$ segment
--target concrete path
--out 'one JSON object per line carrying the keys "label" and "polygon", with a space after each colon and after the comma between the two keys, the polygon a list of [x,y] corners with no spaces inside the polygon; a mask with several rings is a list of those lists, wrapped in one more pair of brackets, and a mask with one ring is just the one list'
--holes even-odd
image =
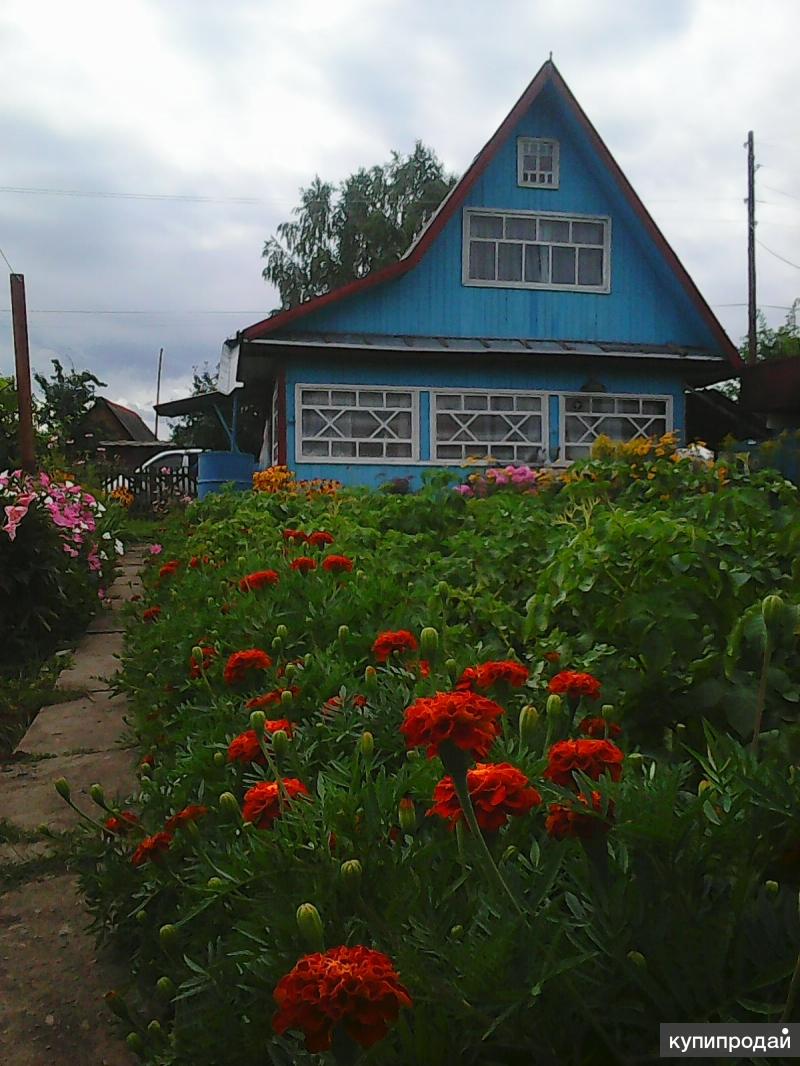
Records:
{"label": "concrete path", "polygon": [[[131,1066],[135,1061],[118,1037],[101,999],[108,990],[122,988],[129,977],[125,969],[100,956],[87,929],[88,916],[78,896],[76,878],[65,870],[65,835],[74,827],[77,817],[55,792],[52,782],[65,776],[78,806],[97,812],[87,793],[94,782],[102,783],[107,796],[126,796],[135,790],[134,756],[126,747],[125,698],[112,692],[109,683],[118,668],[124,638],[119,608],[142,590],[139,574],[143,554],[135,549],[125,555],[119,575],[111,587],[111,609],[99,613],[77,648],[71,665],[59,675],[58,687],[68,694],[81,696],[41,710],[18,745],[13,762],[0,768],[0,828],[7,843],[0,843],[0,1062],[5,1066]],[[36,830],[42,824],[61,836],[56,843],[44,843]]]}

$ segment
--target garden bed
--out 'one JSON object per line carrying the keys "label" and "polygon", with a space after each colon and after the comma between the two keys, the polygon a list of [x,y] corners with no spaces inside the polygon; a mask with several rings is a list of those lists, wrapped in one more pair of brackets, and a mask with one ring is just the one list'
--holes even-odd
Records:
{"label": "garden bed", "polygon": [[421,1066],[551,1063],[586,1066],[657,1060],[659,1021],[773,1021],[792,1011],[788,989],[797,958],[800,833],[797,828],[800,673],[797,656],[798,491],[779,478],[679,458],[668,441],[579,463],[562,479],[474,479],[463,494],[437,480],[415,497],[363,492],[221,494],[189,509],[150,560],[143,602],[133,605],[123,679],[142,749],[141,788],[123,811],[108,806],[100,792],[79,854],[97,931],[127,952],[149,1012],[131,1014],[121,996],[111,998],[133,1049],[149,1064],[241,1066],[329,1061]]}

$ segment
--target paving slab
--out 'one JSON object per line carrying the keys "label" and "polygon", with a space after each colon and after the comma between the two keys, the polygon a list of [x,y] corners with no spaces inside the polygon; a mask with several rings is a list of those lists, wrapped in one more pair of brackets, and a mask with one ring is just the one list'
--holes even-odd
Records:
{"label": "paving slab", "polygon": [[91,692],[109,688],[109,680],[120,668],[120,658],[123,648],[123,635],[119,633],[92,633],[83,638],[75,650],[75,660],[72,666],[60,673],[57,683],[57,688],[87,690]]}
{"label": "paving slab", "polygon": [[[98,613],[87,628],[87,633],[123,633],[126,627],[125,622],[119,611],[111,608],[105,608]],[[124,602],[117,599],[114,603],[119,606]]]}
{"label": "paving slab", "polygon": [[2,816],[22,830],[34,830],[42,823],[57,831],[73,828],[79,817],[56,793],[53,782],[63,776],[70,784],[73,801],[91,817],[101,813],[89,797],[89,787],[95,783],[102,784],[109,798],[125,798],[135,790],[134,753],[122,749],[81,755],[63,755],[35,761],[13,763],[0,768],[0,795],[2,799]]}
{"label": "paving slab", "polygon": [[97,951],[92,936],[86,932],[87,916],[79,899],[77,883],[72,875],[63,874],[26,883],[0,897],[0,1036],[0,1062],[6,1066],[134,1066],[136,1060],[122,1042],[122,1033],[115,1029],[101,997],[108,991],[119,989],[129,977],[119,961]]}
{"label": "paving slab", "polygon": [[92,696],[45,707],[41,709],[17,747],[15,754],[61,754],[78,750],[93,751],[108,751],[120,746],[120,738],[126,728],[124,716],[128,701],[124,695],[113,696],[105,692],[100,692]]}
{"label": "paving slab", "polygon": [[132,577],[133,578],[121,578],[115,581],[111,586],[109,590],[109,597],[113,602],[114,600],[127,602],[131,600],[135,597],[141,597],[144,593],[144,586],[140,580]]}

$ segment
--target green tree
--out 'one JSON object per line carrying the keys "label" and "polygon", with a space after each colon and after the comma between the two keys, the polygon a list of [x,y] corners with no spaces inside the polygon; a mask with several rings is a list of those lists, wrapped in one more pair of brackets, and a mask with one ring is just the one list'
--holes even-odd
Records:
{"label": "green tree", "polygon": [[39,428],[45,430],[49,444],[62,450],[71,447],[77,427],[95,400],[95,389],[107,385],[89,371],[65,370],[58,359],[52,359],[54,369],[50,379],[39,373],[34,374],[35,381],[42,393],[42,398],[38,406]]}
{"label": "green tree", "polygon": [[14,378],[0,376],[0,471],[16,467],[19,461],[18,434],[18,412],[16,387]]}
{"label": "green tree", "polygon": [[[213,450],[229,450],[230,443],[215,411],[189,413],[179,418],[171,429],[171,441],[180,447],[197,447]],[[240,450],[258,456],[261,447],[265,415],[264,410],[257,405],[242,404],[238,414],[237,442]],[[216,391],[217,376],[206,363],[202,368],[193,367],[192,397]],[[231,403],[224,402],[223,414],[229,420]]]}
{"label": "green tree", "polygon": [[[757,359],[768,360],[800,356],[800,324],[798,324],[798,313],[800,313],[800,298],[796,298],[788,311],[784,324],[775,329],[769,327],[764,313],[759,311],[757,317]],[[744,359],[748,357],[748,338],[743,338],[739,350]]]}
{"label": "green tree", "polygon": [[431,149],[418,140],[408,157],[394,151],[388,163],[360,169],[338,185],[322,181],[317,175],[308,187],[301,189],[301,204],[293,210],[294,220],[281,223],[277,228],[277,234],[266,241],[262,254],[267,263],[261,275],[278,288],[281,300],[280,311],[289,308],[367,274],[400,258],[438,207],[457,179],[444,171],[442,164]]}

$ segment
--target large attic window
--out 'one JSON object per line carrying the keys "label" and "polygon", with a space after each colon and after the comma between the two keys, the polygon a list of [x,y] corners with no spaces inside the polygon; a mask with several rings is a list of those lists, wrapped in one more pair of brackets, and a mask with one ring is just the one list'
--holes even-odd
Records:
{"label": "large attic window", "polygon": [[526,187],[557,189],[559,185],[559,142],[552,139],[520,137],[517,142],[518,152],[518,185]]}

